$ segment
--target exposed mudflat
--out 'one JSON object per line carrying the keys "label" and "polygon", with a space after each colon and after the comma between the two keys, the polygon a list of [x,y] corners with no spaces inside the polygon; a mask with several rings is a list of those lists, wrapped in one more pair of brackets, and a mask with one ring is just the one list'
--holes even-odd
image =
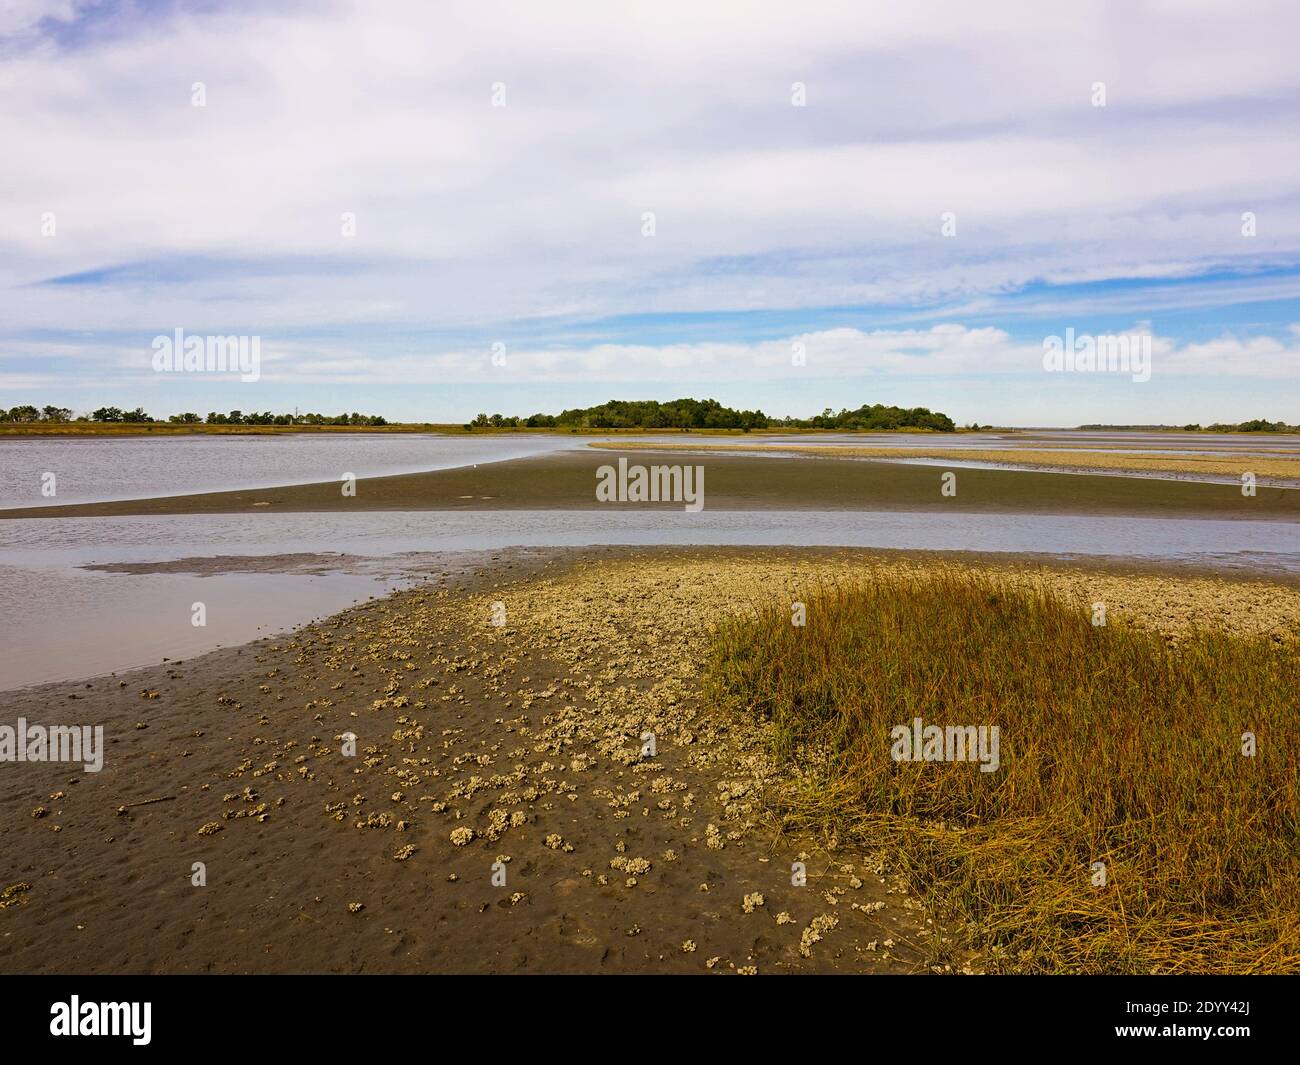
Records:
{"label": "exposed mudflat", "polygon": [[[7,972],[886,972],[979,971],[980,960],[890,874],[889,855],[855,853],[830,841],[788,836],[770,812],[792,769],[771,762],[762,721],[705,703],[698,688],[710,627],[719,617],[829,581],[966,564],[1048,584],[1083,603],[1106,601],[1112,621],[1177,635],[1195,625],[1292,640],[1300,629],[1300,591],[1289,585],[1199,575],[926,558],[840,550],[596,549],[499,555],[472,573],[453,572],[281,637],[150,670],[8,694],[4,721],[104,724],[108,743],[104,771],[34,763],[0,765],[0,970]],[[807,866],[807,884],[791,883],[794,862]],[[192,884],[195,862],[205,865],[206,887]],[[356,735],[356,756],[342,753],[348,732]]]}
{"label": "exposed mudflat", "polygon": [[[956,495],[942,494],[942,467],[886,461],[896,453],[869,461],[666,451],[627,449],[630,462],[703,465],[704,508],[708,510],[824,510],[1142,516],[1300,520],[1300,490],[1259,484],[1253,496],[1243,496],[1240,485],[1089,474],[956,467]],[[617,461],[617,452],[593,449],[418,473],[358,479],[355,494],[345,495],[343,481],[269,488],[3,510],[0,518],[311,512],[345,513],[350,511],[655,510],[682,512],[683,502],[599,502],[596,496],[597,468]]]}

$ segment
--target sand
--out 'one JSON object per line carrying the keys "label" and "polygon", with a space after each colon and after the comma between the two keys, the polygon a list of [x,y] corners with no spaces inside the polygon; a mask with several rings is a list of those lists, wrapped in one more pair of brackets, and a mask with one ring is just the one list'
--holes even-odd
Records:
{"label": "sand", "polygon": [[[5,720],[103,723],[110,741],[103,773],[50,765],[0,765],[0,826],[6,842],[0,876],[0,972],[880,972],[979,971],[980,961],[892,875],[886,857],[785,834],[769,811],[788,778],[768,757],[763,724],[702,701],[698,682],[711,624],[756,602],[788,599],[820,581],[955,564],[928,557],[838,550],[602,549],[499,554],[475,574],[449,574],[286,636],[118,677],[9,693]],[[974,565],[1052,584],[1082,603],[1103,599],[1114,624],[1137,624],[1177,638],[1195,624],[1289,640],[1300,630],[1300,589],[1258,581],[1089,567],[978,562]],[[790,883],[796,860],[807,864],[807,885]],[[341,753],[344,732],[358,736],[355,758]],[[205,862],[207,886],[192,885],[194,862]],[[655,756],[641,754],[646,732],[655,735]]]}

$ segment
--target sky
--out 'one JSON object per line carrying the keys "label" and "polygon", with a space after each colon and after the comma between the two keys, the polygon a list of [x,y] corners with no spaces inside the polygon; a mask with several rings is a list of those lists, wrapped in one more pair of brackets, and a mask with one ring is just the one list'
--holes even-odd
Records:
{"label": "sky", "polygon": [[[363,411],[398,421],[465,422],[478,413],[528,414],[630,398],[706,397],[780,417],[880,402],[942,410],[964,425],[1154,424],[1300,418],[1300,5],[1243,0],[1128,0],[1114,3],[620,2],[227,3],[0,0],[0,405],[141,406],[157,417],[188,410]],[[217,372],[157,372],[154,340],[184,335],[258,337],[258,380]],[[1046,370],[1045,342],[1068,336],[1122,335],[1150,352],[1150,374]]]}

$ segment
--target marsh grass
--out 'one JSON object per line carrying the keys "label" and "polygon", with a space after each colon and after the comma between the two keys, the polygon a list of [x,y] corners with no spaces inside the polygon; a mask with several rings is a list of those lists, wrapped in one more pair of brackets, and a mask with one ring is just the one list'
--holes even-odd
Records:
{"label": "marsh grass", "polygon": [[[786,607],[761,608],[720,625],[712,648],[708,684],[712,694],[770,720],[774,751],[793,783],[774,799],[789,823],[888,849],[897,865],[948,919],[965,925],[987,968],[1015,971],[1124,972],[1275,972],[1300,970],[1300,656],[1294,648],[1202,631],[1172,644],[1160,636],[1123,626],[1094,627],[1086,610],[1038,587],[955,573],[817,590],[806,598],[807,626],[796,628]],[[895,762],[890,757],[890,729],[918,717],[933,725],[999,725],[1001,769],[984,774],[975,763]],[[1259,740],[1254,757],[1241,753],[1246,731]],[[1105,862],[1107,883],[1093,886],[1094,862]]]}

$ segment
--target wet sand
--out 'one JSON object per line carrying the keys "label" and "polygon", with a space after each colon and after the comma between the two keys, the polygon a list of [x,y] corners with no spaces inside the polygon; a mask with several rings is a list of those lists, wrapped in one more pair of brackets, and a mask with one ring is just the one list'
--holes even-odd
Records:
{"label": "wet sand", "polygon": [[[942,467],[894,462],[751,456],[713,453],[690,456],[679,453],[628,450],[629,463],[684,463],[703,465],[706,510],[820,510],[1115,515],[1300,520],[1300,490],[1259,485],[1255,497],[1243,496],[1240,486],[1105,475],[956,468],[956,496],[941,495]],[[327,512],[402,510],[490,510],[682,509],[682,503],[601,503],[596,498],[597,468],[617,461],[617,453],[592,449],[424,473],[368,478],[357,481],[355,495],[343,496],[341,481],[287,487],[0,511],[0,518],[166,515],[208,513]]]}
{"label": "wet sand", "polygon": [[[895,553],[818,549],[600,549],[501,552],[471,574],[431,569],[431,581],[284,636],[114,678],[8,693],[5,721],[105,724],[109,750],[101,774],[48,764],[0,765],[0,825],[5,841],[0,878],[0,972],[920,972],[981,967],[891,873],[886,857],[786,835],[768,811],[788,778],[767,756],[765,725],[707,704],[698,689],[709,628],[722,615],[826,581],[955,564]],[[1300,589],[1261,581],[1091,566],[970,561],[976,566],[1048,583],[1080,602],[1107,601],[1112,623],[1146,626],[1176,639],[1192,625],[1287,639],[1300,632]],[[807,863],[807,885],[791,884],[791,863]],[[206,863],[207,886],[191,885],[194,862]],[[343,756],[341,736],[356,733],[356,757]],[[657,739],[654,757],[641,754],[647,731]]]}

